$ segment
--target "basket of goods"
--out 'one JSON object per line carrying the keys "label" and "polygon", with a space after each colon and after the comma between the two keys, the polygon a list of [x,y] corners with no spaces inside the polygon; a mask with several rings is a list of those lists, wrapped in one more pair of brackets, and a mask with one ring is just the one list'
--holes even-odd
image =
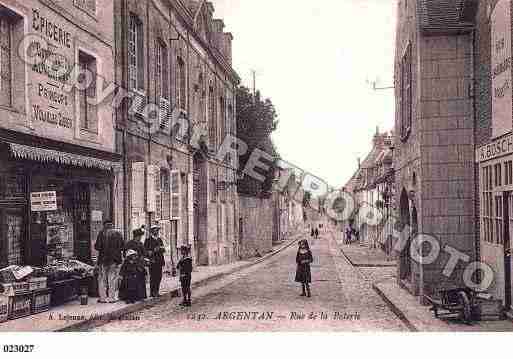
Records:
{"label": "basket of goods", "polygon": [[23,266],[11,265],[0,270],[0,282],[5,283],[10,283],[18,281],[22,281],[25,278],[32,274],[33,268],[29,266]]}
{"label": "basket of goods", "polygon": [[8,319],[15,319],[27,316],[31,314],[31,310],[32,294],[28,293],[30,294],[25,294],[13,296],[9,297],[8,311],[9,309]]}
{"label": "basket of goods", "polygon": [[44,312],[49,310],[50,309],[51,301],[51,290],[49,289],[44,289],[42,290],[38,290],[33,292],[32,295],[31,308],[31,312],[34,314]]}
{"label": "basket of goods", "polygon": [[28,280],[29,290],[32,291],[46,289],[47,287],[47,277],[33,277]]}
{"label": "basket of goods", "polygon": [[14,296],[23,294],[27,294],[30,290],[29,289],[29,283],[27,282],[13,282],[11,283],[2,283],[1,285],[2,289],[0,291],[6,296]]}
{"label": "basket of goods", "polygon": [[7,296],[0,295],[0,323],[4,322],[8,320],[9,312],[9,297]]}

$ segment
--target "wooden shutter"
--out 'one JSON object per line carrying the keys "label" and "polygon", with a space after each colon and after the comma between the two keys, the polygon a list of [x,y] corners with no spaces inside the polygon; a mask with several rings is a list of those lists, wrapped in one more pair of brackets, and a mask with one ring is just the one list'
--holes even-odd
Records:
{"label": "wooden shutter", "polygon": [[194,243],[194,204],[193,199],[194,193],[193,195],[194,189],[194,181],[193,174],[189,172],[188,176],[187,183],[188,196],[187,194],[188,204],[188,234],[189,244],[190,244]]}
{"label": "wooden shutter", "polygon": [[162,219],[167,220],[171,220],[171,198],[170,193],[171,189],[170,176],[168,170],[162,170],[161,173],[161,195],[162,215]]}
{"label": "wooden shutter", "polygon": [[137,88],[143,90],[145,89],[144,82],[144,73],[145,69],[144,52],[144,37],[143,26],[141,22],[137,19],[136,28],[136,42],[137,72]]}
{"label": "wooden shutter", "polygon": [[11,104],[11,97],[12,85],[11,80],[12,76],[11,69],[11,26],[9,22],[4,18],[0,18],[0,104],[8,106],[12,105]]}
{"label": "wooden shutter", "polygon": [[157,181],[156,176],[160,176],[160,170],[157,166],[153,165],[149,165],[147,172],[147,211],[153,213],[151,212],[156,212],[157,208],[156,203],[157,190],[156,185]]}
{"label": "wooden shutter", "polygon": [[145,223],[144,202],[144,195],[145,185],[144,181],[145,171],[145,162],[133,162],[132,165],[131,192],[131,217],[132,229],[138,228]]}
{"label": "wooden shutter", "polygon": [[133,162],[132,165],[132,208],[144,208],[144,176],[145,162]]}
{"label": "wooden shutter", "polygon": [[176,220],[180,219],[181,215],[181,177],[179,171],[172,171],[171,174],[171,215],[172,219]]}

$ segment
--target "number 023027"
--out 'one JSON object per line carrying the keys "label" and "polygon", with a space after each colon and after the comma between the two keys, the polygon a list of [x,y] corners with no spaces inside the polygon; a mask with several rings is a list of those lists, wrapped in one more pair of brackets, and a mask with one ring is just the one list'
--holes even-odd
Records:
{"label": "number 023027", "polygon": [[3,352],[8,353],[29,353],[34,351],[35,345],[15,345],[5,344],[7,345],[3,345]]}

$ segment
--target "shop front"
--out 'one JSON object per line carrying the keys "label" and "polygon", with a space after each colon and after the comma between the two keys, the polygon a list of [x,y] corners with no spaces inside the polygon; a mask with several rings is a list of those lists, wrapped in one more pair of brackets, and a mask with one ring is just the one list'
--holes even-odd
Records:
{"label": "shop front", "polygon": [[11,265],[27,265],[42,266],[56,259],[74,258],[85,263],[91,263],[96,255],[91,247],[101,229],[103,221],[112,219],[113,162],[57,151],[7,143],[3,143],[0,171],[0,267]]}
{"label": "shop front", "polygon": [[[3,296],[9,297],[9,318],[13,319],[36,312],[45,306],[58,305],[78,297],[82,287],[90,293],[95,287],[93,267],[95,259],[94,243],[106,220],[113,220],[113,201],[114,169],[119,165],[114,161],[52,149],[0,141],[0,277],[2,284]],[[44,303],[35,309],[35,303]]]}
{"label": "shop front", "polygon": [[513,235],[513,133],[494,141],[478,149],[476,156],[479,162],[480,192],[480,243],[481,259],[492,268],[495,275],[491,290],[496,298],[502,300],[507,311],[511,308],[512,300],[512,286],[511,239]]}

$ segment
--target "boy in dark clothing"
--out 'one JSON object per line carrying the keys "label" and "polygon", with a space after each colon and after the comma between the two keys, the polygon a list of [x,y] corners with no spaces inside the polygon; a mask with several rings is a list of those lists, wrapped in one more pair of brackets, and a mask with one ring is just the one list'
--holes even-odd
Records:
{"label": "boy in dark clothing", "polygon": [[178,263],[177,268],[180,273],[180,280],[182,289],[183,297],[183,302],[180,304],[183,306],[191,306],[191,288],[192,266],[192,259],[190,255],[190,249],[186,246],[182,246],[180,249],[182,257]]}

